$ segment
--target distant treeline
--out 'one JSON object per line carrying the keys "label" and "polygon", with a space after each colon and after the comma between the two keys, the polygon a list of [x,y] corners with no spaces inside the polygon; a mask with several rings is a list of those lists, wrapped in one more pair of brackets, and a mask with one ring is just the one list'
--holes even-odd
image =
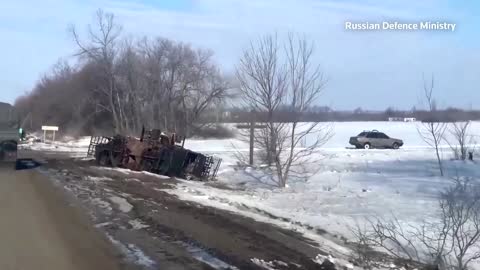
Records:
{"label": "distant treeline", "polygon": [[[384,111],[366,111],[359,109],[351,111],[336,111],[326,107],[316,107],[301,115],[296,115],[286,108],[275,113],[274,117],[277,122],[290,122],[295,119],[299,119],[304,122],[329,122],[333,121],[337,122],[356,121],[388,121],[389,118],[415,118],[419,121],[457,122],[457,121],[480,120],[480,110],[466,110],[454,108],[441,109],[431,112],[424,110],[408,110],[410,111],[395,110],[390,108]],[[260,112],[252,112],[247,109],[236,108],[225,110],[222,114],[220,121],[228,123],[242,123],[251,121],[252,118],[259,122],[265,121],[267,114]],[[204,119],[204,121],[214,121],[213,116],[211,113],[209,119]]]}

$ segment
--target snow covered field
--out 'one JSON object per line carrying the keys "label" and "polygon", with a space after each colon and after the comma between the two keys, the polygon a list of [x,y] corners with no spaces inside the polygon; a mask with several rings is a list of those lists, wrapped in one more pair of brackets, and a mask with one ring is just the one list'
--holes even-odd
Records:
{"label": "snow covered field", "polygon": [[[442,155],[447,169],[445,177],[440,177],[433,150],[420,138],[416,127],[420,123],[388,122],[334,123],[334,137],[311,158],[315,161],[307,167],[315,174],[307,180],[291,180],[286,189],[278,189],[268,182],[261,179],[262,173],[251,168],[245,170],[236,168],[235,151],[245,152],[248,148],[247,144],[236,139],[228,140],[188,140],[186,147],[220,156],[224,159],[219,174],[219,183],[228,189],[215,188],[201,183],[185,181],[173,192],[183,199],[253,215],[263,212],[284,219],[274,219],[269,221],[285,225],[287,219],[292,229],[306,232],[312,228],[351,238],[351,228],[364,221],[366,217],[373,215],[389,217],[393,214],[403,223],[413,224],[436,215],[438,191],[452,183],[452,177],[459,175],[480,178],[480,163],[452,161],[452,154],[446,142],[442,146]],[[361,150],[347,149],[349,137],[370,129],[377,129],[392,137],[404,140],[405,145],[399,150]],[[480,122],[473,122],[470,128],[470,132],[479,143]],[[447,138],[453,142],[452,137],[447,133]]]}

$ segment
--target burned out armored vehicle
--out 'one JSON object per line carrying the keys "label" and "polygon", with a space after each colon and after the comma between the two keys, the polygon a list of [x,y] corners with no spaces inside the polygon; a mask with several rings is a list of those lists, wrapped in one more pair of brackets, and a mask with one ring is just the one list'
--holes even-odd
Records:
{"label": "burned out armored vehicle", "polygon": [[218,171],[222,159],[220,159],[190,150],[183,147],[186,138],[181,139],[174,134],[168,135],[158,130],[145,131],[143,128],[140,138],[122,136],[118,135],[113,137],[92,137],[88,152],[88,155],[94,157],[98,165],[103,166],[120,167],[138,171],[145,171],[166,176],[200,180],[205,181],[214,179]]}

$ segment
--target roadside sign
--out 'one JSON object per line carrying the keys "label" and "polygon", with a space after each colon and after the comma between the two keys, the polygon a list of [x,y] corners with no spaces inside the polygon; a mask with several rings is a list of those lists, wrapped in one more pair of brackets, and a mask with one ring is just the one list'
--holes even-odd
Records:
{"label": "roadside sign", "polygon": [[55,139],[55,132],[59,130],[59,127],[57,126],[42,126],[42,130],[44,131],[43,141],[46,142],[46,135],[47,131],[53,131],[53,140],[52,140],[54,143]]}
{"label": "roadside sign", "polygon": [[57,126],[42,126],[42,130],[45,131],[58,131],[59,129],[59,127]]}

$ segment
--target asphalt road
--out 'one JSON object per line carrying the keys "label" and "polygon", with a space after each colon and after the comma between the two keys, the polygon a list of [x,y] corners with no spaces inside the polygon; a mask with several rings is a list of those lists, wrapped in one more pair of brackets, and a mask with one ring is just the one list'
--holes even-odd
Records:
{"label": "asphalt road", "polygon": [[14,171],[11,166],[0,165],[0,270],[24,270],[31,269],[60,270],[100,269],[104,270],[117,269],[123,269],[120,256],[107,239],[92,227],[84,213],[79,209],[70,204],[63,193],[42,175],[35,171]]}

